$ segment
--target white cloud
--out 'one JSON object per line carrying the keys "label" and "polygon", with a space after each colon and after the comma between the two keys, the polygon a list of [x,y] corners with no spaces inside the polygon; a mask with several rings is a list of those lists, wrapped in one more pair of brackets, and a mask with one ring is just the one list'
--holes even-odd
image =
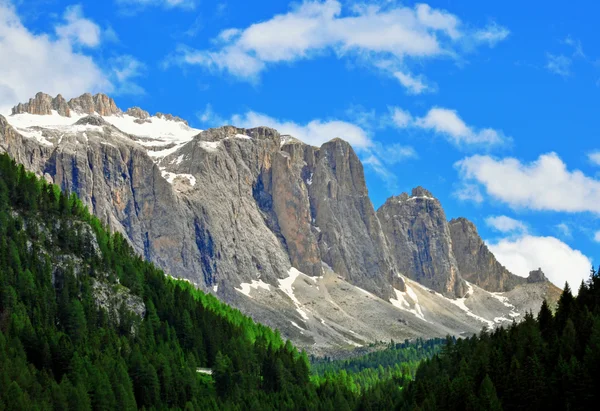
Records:
{"label": "white cloud", "polygon": [[414,94],[416,95],[428,92],[435,92],[435,87],[428,85],[422,75],[418,76],[414,76],[409,73],[405,73],[400,71],[398,71],[393,74],[398,80],[407,90],[408,94]]}
{"label": "white cloud", "polygon": [[[243,29],[226,29],[216,38],[214,50],[198,50],[180,45],[168,61],[184,65],[199,65],[218,72],[226,72],[241,79],[256,81],[261,72],[275,64],[315,58],[320,55],[333,53],[338,57],[355,56],[397,78],[411,92],[416,93],[428,90],[421,78],[407,74],[406,67],[409,59],[444,58],[456,56],[463,42],[485,38],[484,31],[472,31],[463,27],[459,18],[444,10],[432,8],[425,4],[419,4],[414,7],[406,7],[394,4],[385,6],[356,4],[344,11],[339,0],[305,1],[295,6],[288,13],[276,15],[265,21],[253,24]],[[488,27],[488,44],[492,45],[501,40],[501,35],[492,33]],[[509,31],[497,25],[493,30],[499,33]]]}
{"label": "white cloud", "polygon": [[[77,95],[84,92],[109,91],[113,88],[111,82],[92,58],[74,50],[74,43],[92,45],[96,40],[94,36],[73,29],[65,30],[70,33],[66,38],[54,38],[46,34],[34,34],[24,27],[13,6],[5,2],[0,2],[0,55],[2,59],[0,66],[0,112],[4,112],[19,101],[23,101],[42,91],[55,95],[61,93],[66,97]],[[70,26],[68,20],[62,27]]]}
{"label": "white cloud", "polygon": [[594,235],[594,241],[600,243],[600,231],[596,231]]}
{"label": "white cloud", "polygon": [[555,55],[547,52],[547,63],[545,67],[552,73],[565,77],[569,76],[571,73],[570,69],[572,61],[571,59],[563,55]]}
{"label": "white cloud", "polygon": [[68,6],[63,16],[66,23],[55,27],[56,34],[61,39],[66,39],[73,44],[78,44],[89,47],[95,47],[99,45],[101,41],[101,29],[96,23],[84,17],[83,10],[81,5]]}
{"label": "white cloud", "polygon": [[491,23],[483,29],[476,31],[473,36],[477,42],[486,43],[491,47],[494,47],[498,43],[504,40],[509,36],[510,32],[506,27],[501,26],[496,23]]}
{"label": "white cloud", "polygon": [[565,243],[553,237],[539,237],[528,235],[524,235],[515,239],[503,239],[496,243],[487,244],[498,260],[502,264],[510,271],[517,275],[526,277],[530,271],[541,267],[548,279],[562,289],[566,281],[576,293],[582,280],[588,279],[592,261],[578,250],[573,249]]}
{"label": "white cloud", "polygon": [[401,128],[405,128],[410,126],[413,122],[413,117],[409,112],[398,107],[391,107],[390,110],[391,110],[392,120],[395,126]]}
{"label": "white cloud", "polygon": [[478,185],[472,184],[463,183],[459,185],[458,189],[454,191],[453,195],[457,198],[462,201],[470,201],[479,204],[483,202],[483,195],[482,195]]}
{"label": "white cloud", "polygon": [[443,136],[456,145],[500,145],[508,142],[512,139],[503,135],[502,131],[490,128],[478,129],[466,124],[458,114],[456,110],[438,107],[433,107],[422,117],[415,118],[406,111],[396,107],[392,107],[392,119],[395,125],[400,128],[413,127],[432,131]]}
{"label": "white cloud", "polygon": [[595,165],[596,165],[600,166],[600,150],[599,150],[592,152],[588,153],[588,157],[589,161]]}
{"label": "white cloud", "polygon": [[521,221],[503,215],[501,216],[492,216],[488,217],[485,221],[487,225],[502,233],[517,232],[527,232],[528,229],[526,224]]}
{"label": "white cloud", "polygon": [[535,210],[545,210],[569,212],[589,212],[600,213],[600,181],[585,175],[579,170],[569,171],[566,165],[556,153],[548,153],[540,156],[537,160],[529,164],[524,164],[514,158],[497,159],[489,156],[477,155],[465,158],[455,164],[463,181],[480,185],[484,187],[487,194],[515,208],[527,208]]}

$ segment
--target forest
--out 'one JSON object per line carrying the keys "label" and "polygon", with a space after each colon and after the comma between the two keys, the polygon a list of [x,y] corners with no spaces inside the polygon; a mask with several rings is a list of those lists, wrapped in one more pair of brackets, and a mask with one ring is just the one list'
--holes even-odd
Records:
{"label": "forest", "polygon": [[[184,281],[173,279],[134,253],[122,234],[112,233],[74,196],[36,177],[3,153],[0,158],[0,410],[221,409],[410,410],[593,409],[600,394],[593,388],[600,374],[600,275],[592,269],[589,281],[581,284],[576,297],[566,285],[554,314],[545,303],[537,315],[527,314],[522,322],[464,339],[444,339],[390,342],[386,349],[348,360],[313,359],[312,367],[307,356],[279,335]],[[108,290],[120,297],[117,307],[108,307],[97,290]],[[143,302],[143,316],[136,311],[135,301]],[[212,368],[212,376],[197,372],[198,368]]]}

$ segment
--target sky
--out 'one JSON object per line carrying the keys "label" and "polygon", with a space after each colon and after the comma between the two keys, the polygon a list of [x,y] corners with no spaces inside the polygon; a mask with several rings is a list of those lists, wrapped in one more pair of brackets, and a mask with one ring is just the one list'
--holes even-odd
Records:
{"label": "sky", "polygon": [[59,0],[0,0],[0,113],[40,92],[72,98],[86,92],[105,92],[123,109],[134,106],[181,116],[198,129],[230,124],[242,127],[270,126],[316,146],[338,136],[350,142],[363,162],[370,195],[376,209],[389,197],[423,185],[440,200],[449,219],[462,216],[472,220],[497,259],[516,274],[524,276],[540,266],[551,280],[562,288],[566,280],[575,290],[588,277],[591,266],[600,264],[600,58],[595,17],[600,11],[600,3],[581,0],[576,8],[559,1],[531,2],[434,1],[421,3],[386,0],[366,2],[335,0],[250,2],[233,0],[113,0],[76,2]]}

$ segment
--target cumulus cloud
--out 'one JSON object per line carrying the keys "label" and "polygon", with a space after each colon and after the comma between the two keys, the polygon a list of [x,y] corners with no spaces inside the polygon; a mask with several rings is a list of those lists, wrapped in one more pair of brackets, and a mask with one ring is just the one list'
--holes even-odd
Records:
{"label": "cumulus cloud", "polygon": [[0,55],[2,59],[0,66],[0,110],[4,112],[18,102],[28,99],[41,90],[54,95],[60,93],[66,96],[71,96],[88,91],[92,92],[110,90],[112,86],[110,79],[91,58],[76,50],[74,48],[81,45],[90,46],[96,45],[98,40],[96,31],[92,27],[94,23],[88,24],[89,20],[83,18],[80,9],[67,9],[65,23],[56,27],[57,39],[47,34],[34,34],[23,25],[13,6],[6,2],[0,2]]}
{"label": "cumulus cloud", "polygon": [[568,212],[587,212],[600,213],[600,181],[585,175],[579,170],[570,171],[556,153],[548,153],[540,156],[537,160],[527,164],[513,158],[498,159],[485,155],[477,155],[465,158],[455,164],[463,181],[483,187],[488,195],[515,208],[526,208],[534,210],[546,210]]}
{"label": "cumulus cloud", "polygon": [[501,215],[503,216],[492,216],[488,217],[485,221],[488,226],[498,231],[503,233],[518,232],[527,232],[528,229],[526,224],[521,221],[512,218],[507,216]]}
{"label": "cumulus cloud", "polygon": [[397,107],[392,107],[392,120],[396,127],[401,128],[413,127],[433,132],[443,136],[451,142],[457,145],[488,145],[488,146],[505,144],[511,141],[511,138],[504,135],[503,131],[490,128],[484,128],[480,129],[466,124],[464,120],[459,116],[456,110],[439,107],[433,107],[422,117],[413,117],[409,112]]}
{"label": "cumulus cloud", "polygon": [[356,4],[344,11],[339,0],[314,1],[306,0],[284,14],[276,15],[265,21],[252,24],[244,29],[234,28],[225,29],[216,37],[214,48],[202,50],[179,46],[169,60],[180,65],[198,65],[217,72],[226,72],[241,79],[255,81],[269,66],[314,58],[326,54],[333,54],[340,58],[350,56],[359,58],[397,78],[411,93],[417,94],[431,89],[419,76],[410,75],[406,69],[409,59],[455,58],[464,41],[485,43],[491,46],[508,36],[508,30],[498,25],[477,31],[472,31],[465,28],[458,17],[444,10],[432,8],[424,3],[409,7],[392,4],[387,6]]}
{"label": "cumulus cloud", "polygon": [[573,290],[577,290],[581,281],[588,279],[592,261],[578,250],[573,249],[565,243],[553,237],[538,237],[526,234],[517,238],[503,239],[495,243],[488,243],[489,248],[498,260],[502,264],[510,271],[519,276],[526,277],[530,271],[541,267],[548,279],[561,289],[567,281]]}

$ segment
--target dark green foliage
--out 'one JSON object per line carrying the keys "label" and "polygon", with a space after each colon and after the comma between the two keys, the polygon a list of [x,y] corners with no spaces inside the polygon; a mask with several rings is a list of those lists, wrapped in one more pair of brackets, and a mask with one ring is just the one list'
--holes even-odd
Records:
{"label": "dark green foliage", "polygon": [[376,351],[360,357],[344,360],[332,361],[328,358],[318,359],[313,359],[312,369],[314,382],[320,385],[326,382],[333,382],[345,385],[349,389],[354,392],[359,393],[369,389],[383,381],[394,379],[401,381],[412,379],[421,361],[429,358],[438,353],[446,342],[446,339],[433,339],[425,341],[418,338],[415,342],[394,343],[392,340],[385,349]]}

